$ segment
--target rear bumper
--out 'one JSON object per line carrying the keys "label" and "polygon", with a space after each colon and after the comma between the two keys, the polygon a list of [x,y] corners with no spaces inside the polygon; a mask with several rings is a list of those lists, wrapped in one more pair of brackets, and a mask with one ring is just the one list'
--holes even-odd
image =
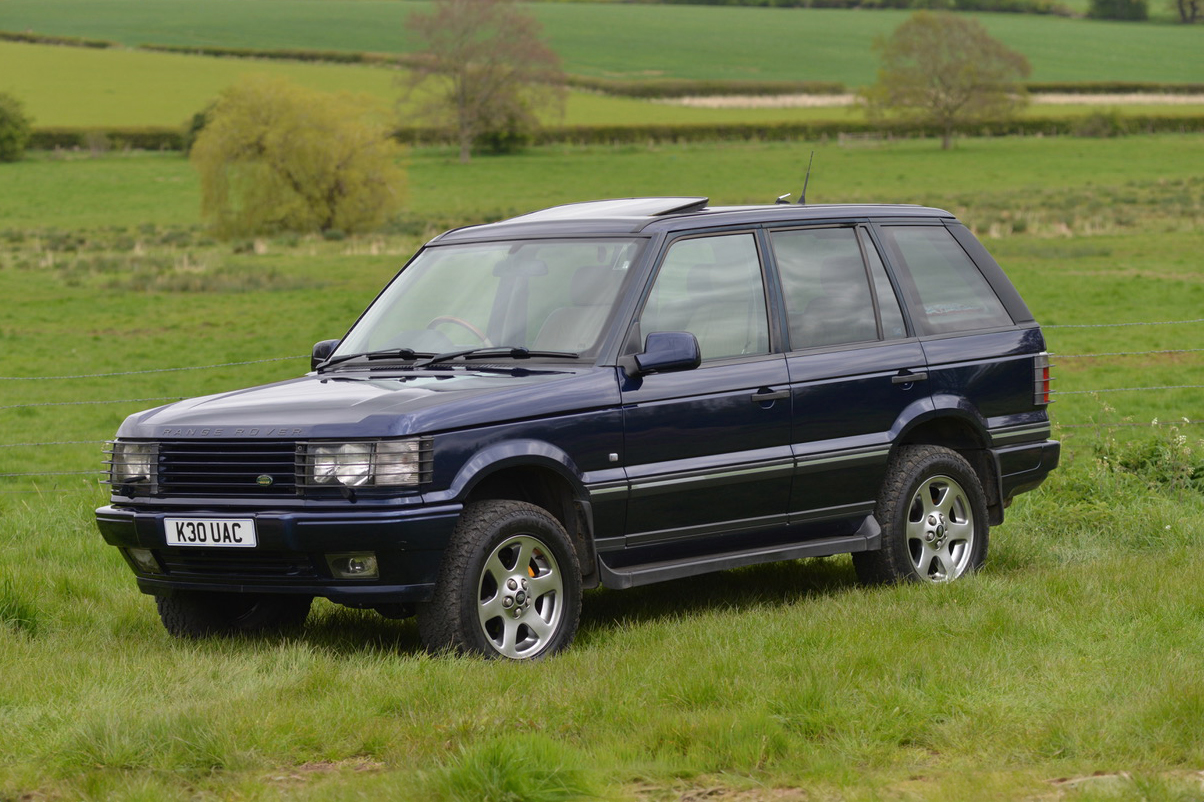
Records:
{"label": "rear bumper", "polygon": [[[106,542],[120,549],[144,593],[162,594],[180,590],[199,590],[223,592],[292,594],[326,597],[336,602],[356,606],[425,601],[432,595],[442,555],[461,511],[460,504],[400,511],[394,509],[338,512],[153,510],[108,506],[96,510],[97,524]],[[193,516],[201,518],[254,518],[258,543],[255,548],[230,548],[215,546],[167,547],[163,519]],[[370,579],[335,579],[326,560],[329,554],[370,551],[376,555],[380,576]],[[160,572],[148,572],[136,564],[127,553],[131,547],[150,550]]]}
{"label": "rear bumper", "polygon": [[1048,440],[1035,443],[1029,443],[992,449],[998,470],[1000,497],[1005,507],[1018,494],[1036,489],[1057,466],[1060,459],[1060,442],[1055,440]]}

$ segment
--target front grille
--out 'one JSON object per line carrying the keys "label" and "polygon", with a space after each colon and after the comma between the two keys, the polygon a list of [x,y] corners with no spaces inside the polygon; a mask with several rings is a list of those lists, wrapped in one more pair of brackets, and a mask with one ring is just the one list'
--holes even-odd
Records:
{"label": "front grille", "polygon": [[295,497],[297,493],[296,482],[296,444],[292,441],[164,441],[159,444],[158,465],[158,495],[181,497],[208,496],[259,498]]}
{"label": "front grille", "polygon": [[292,553],[265,553],[239,549],[237,554],[205,550],[190,551],[180,550],[161,550],[157,552],[161,564],[168,575],[179,578],[204,578],[223,577],[244,580],[278,580],[311,579],[318,577],[318,573],[308,555]]}

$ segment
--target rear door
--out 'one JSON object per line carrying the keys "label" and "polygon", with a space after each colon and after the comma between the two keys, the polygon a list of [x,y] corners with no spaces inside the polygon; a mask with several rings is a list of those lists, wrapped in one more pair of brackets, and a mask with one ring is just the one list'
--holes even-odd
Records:
{"label": "rear door", "polygon": [[[797,468],[789,501],[789,519],[792,524],[826,521],[855,523],[873,510],[899,419],[931,409],[924,352],[906,320],[894,286],[866,226],[853,224],[773,229],[767,234],[781,283],[789,334],[788,370],[793,404],[791,445]],[[813,536],[847,534],[816,525]]]}

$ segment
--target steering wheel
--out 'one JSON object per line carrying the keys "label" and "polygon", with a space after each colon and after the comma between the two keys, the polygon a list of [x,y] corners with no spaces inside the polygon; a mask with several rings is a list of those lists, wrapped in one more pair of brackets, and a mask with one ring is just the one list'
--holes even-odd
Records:
{"label": "steering wheel", "polygon": [[453,323],[467,330],[480,341],[482,345],[491,347],[493,344],[489,339],[486,334],[473,324],[461,318],[448,315],[442,315],[434,318],[427,324],[426,328],[432,330],[442,323]]}

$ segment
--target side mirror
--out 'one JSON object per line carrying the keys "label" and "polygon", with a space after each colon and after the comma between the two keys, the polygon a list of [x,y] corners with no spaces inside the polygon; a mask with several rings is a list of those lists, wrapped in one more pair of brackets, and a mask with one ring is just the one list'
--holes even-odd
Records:
{"label": "side mirror", "polygon": [[316,370],[317,366],[326,360],[334,351],[340,343],[340,339],[332,339],[318,342],[313,347],[311,355],[311,370]]}
{"label": "side mirror", "polygon": [[635,355],[634,359],[640,374],[697,369],[701,362],[700,346],[694,334],[687,332],[654,332],[649,334],[646,340],[644,353]]}

